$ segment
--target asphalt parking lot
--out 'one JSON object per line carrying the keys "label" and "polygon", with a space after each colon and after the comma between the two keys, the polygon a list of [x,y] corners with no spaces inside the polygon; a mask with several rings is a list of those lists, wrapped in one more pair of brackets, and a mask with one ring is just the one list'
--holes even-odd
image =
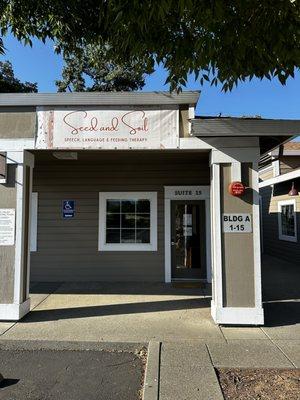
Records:
{"label": "asphalt parking lot", "polygon": [[74,350],[34,349],[30,350],[0,349],[0,372],[5,378],[0,385],[0,399],[11,400],[80,400],[85,399],[94,400],[136,400],[140,399],[140,393],[143,377],[143,360],[136,352],[104,350]]}

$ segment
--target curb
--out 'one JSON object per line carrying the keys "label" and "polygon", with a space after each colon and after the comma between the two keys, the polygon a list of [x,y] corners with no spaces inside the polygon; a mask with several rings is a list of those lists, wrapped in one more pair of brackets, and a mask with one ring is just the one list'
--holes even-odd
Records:
{"label": "curb", "polygon": [[147,362],[146,367],[144,384],[143,395],[143,400],[158,400],[159,396],[159,378],[160,358],[160,354],[161,342],[151,341],[149,342],[148,351]]}
{"label": "curb", "polygon": [[31,340],[5,339],[4,337],[0,339],[0,350],[17,350],[40,351],[46,350],[51,351],[96,351],[119,352],[127,352],[134,353],[143,347],[147,345],[146,343],[138,343],[130,342],[132,343],[122,342],[104,342],[86,341],[88,342],[80,341],[59,341],[37,340]]}

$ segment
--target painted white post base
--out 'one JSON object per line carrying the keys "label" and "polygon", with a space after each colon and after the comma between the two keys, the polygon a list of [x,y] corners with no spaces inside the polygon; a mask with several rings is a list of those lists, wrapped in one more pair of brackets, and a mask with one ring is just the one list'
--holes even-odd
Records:
{"label": "painted white post base", "polygon": [[19,320],[30,311],[30,299],[29,297],[26,301],[20,304],[0,304],[0,320],[11,321],[15,321]]}
{"label": "painted white post base", "polygon": [[213,300],[211,303],[211,314],[213,319],[217,324],[232,325],[264,325],[264,312],[262,307],[255,307],[251,308],[243,307],[223,307],[217,308]]}

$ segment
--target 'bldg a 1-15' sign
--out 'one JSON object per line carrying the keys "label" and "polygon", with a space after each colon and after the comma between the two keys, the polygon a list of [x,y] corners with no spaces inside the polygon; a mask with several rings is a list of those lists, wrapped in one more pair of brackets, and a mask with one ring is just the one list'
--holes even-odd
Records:
{"label": "'bldg a 1-15' sign", "polygon": [[251,214],[241,213],[223,213],[222,217],[223,221],[223,232],[226,233],[251,233],[252,231],[252,218]]}
{"label": "'bldg a 1-15' sign", "polygon": [[40,107],[37,112],[38,114],[38,129],[36,141],[36,148],[41,149],[127,149],[135,148],[144,149],[178,148],[179,132],[178,121],[179,117],[179,113],[178,109],[161,109],[133,108],[115,109],[109,108],[101,109],[89,108],[71,109],[66,107],[52,109]]}

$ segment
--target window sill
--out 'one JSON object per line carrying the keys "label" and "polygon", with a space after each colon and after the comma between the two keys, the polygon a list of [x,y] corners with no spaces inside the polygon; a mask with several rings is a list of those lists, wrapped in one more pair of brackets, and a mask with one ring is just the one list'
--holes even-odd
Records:
{"label": "window sill", "polygon": [[297,237],[287,236],[279,236],[279,240],[283,241],[287,241],[296,243],[297,241]]}
{"label": "window sill", "polygon": [[148,252],[153,252],[157,251],[157,247],[155,245],[149,244],[143,244],[139,245],[135,244],[102,244],[98,250],[100,252],[106,251],[115,252],[121,252],[132,251],[137,252],[141,251]]}

